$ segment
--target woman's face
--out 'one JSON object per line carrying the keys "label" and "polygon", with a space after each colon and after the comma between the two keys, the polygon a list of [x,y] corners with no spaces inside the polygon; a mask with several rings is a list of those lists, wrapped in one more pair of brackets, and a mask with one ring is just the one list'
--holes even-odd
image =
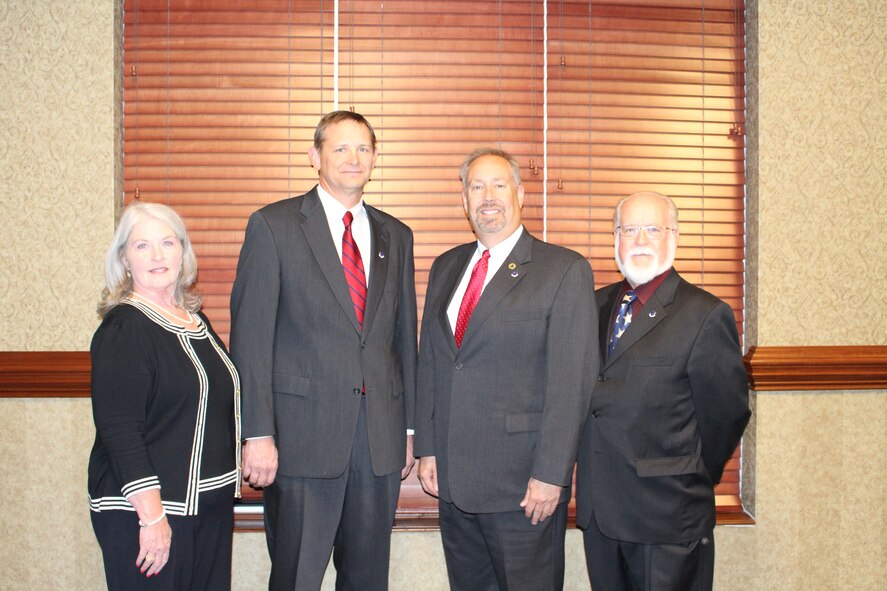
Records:
{"label": "woman's face", "polygon": [[161,297],[171,297],[175,291],[175,284],[181,274],[183,249],[180,241],[171,227],[156,218],[145,216],[135,224],[128,240],[123,260],[124,264],[131,273],[133,282],[133,291],[145,295],[152,294]]}

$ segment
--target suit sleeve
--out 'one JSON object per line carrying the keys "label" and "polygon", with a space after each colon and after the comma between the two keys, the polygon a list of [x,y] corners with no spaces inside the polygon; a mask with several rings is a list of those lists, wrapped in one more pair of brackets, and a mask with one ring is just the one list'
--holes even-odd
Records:
{"label": "suit sleeve", "polygon": [[241,376],[242,416],[243,438],[275,435],[274,409],[272,391],[272,375],[275,333],[280,286],[280,261],[271,229],[262,213],[257,211],[250,218],[237,266],[237,272],[231,296],[231,350],[232,358]]}
{"label": "suit sleeve", "polygon": [[432,318],[435,314],[432,303],[433,286],[435,281],[437,262],[434,262],[430,272],[422,320],[417,381],[414,453],[416,457],[435,456],[434,443],[434,412],[435,408],[434,393],[434,377],[435,373],[431,342],[432,338],[430,326]]}
{"label": "suit sleeve", "polygon": [[734,315],[727,304],[721,302],[707,314],[695,342],[688,363],[688,373],[702,444],[702,457],[713,483],[719,482],[726,464],[738,444],[750,417],[747,375],[743,364]]}
{"label": "suit sleeve", "polygon": [[408,229],[404,257],[404,265],[401,283],[400,306],[398,311],[396,333],[398,354],[401,361],[407,429],[415,429],[416,385],[417,361],[417,305],[416,300],[413,243],[413,233]]}
{"label": "suit sleeve", "polygon": [[550,314],[546,345],[547,353],[543,416],[531,476],[543,482],[565,486],[571,482],[581,430],[590,405],[591,375],[596,375],[599,367],[599,354],[597,344],[597,309],[595,304],[593,275],[588,261],[579,259],[570,265],[557,292]]}
{"label": "suit sleeve", "polygon": [[91,391],[93,415],[97,433],[105,448],[116,481],[121,483],[121,491],[124,497],[161,487],[146,444],[147,420],[150,400],[153,392],[155,371],[143,346],[142,339],[131,323],[117,321],[104,324],[97,333],[91,349]]}

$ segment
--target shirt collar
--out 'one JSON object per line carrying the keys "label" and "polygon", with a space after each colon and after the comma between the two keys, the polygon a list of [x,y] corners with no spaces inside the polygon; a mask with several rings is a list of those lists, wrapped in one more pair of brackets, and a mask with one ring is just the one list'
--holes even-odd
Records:
{"label": "shirt collar", "polygon": [[349,210],[337,200],[319,184],[316,187],[318,195],[329,223],[330,227],[336,227],[336,224],[341,225],[346,211],[351,211],[355,219],[368,217],[364,205],[364,201],[362,197],[356,205]]}
{"label": "shirt collar", "polygon": [[[513,249],[523,232],[523,226],[519,225],[517,229],[508,237],[489,249],[491,258],[495,257],[504,259]],[[484,250],[488,250],[486,246],[484,246],[478,239],[477,244],[477,254],[482,254]]]}
{"label": "shirt collar", "polygon": [[[652,295],[671,273],[674,268],[670,268],[643,285],[637,286],[634,290],[641,305],[645,305]],[[623,294],[632,289],[627,280],[623,280],[618,300],[621,301]]]}

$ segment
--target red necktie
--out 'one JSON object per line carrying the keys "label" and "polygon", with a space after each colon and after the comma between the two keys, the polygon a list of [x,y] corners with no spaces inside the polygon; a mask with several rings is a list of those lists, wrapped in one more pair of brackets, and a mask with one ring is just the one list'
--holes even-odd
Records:
{"label": "red necktie", "polygon": [[485,250],[482,255],[473,268],[470,280],[462,300],[458,314],[454,334],[455,340],[457,347],[461,347],[461,343],[471,315],[482,292],[484,283],[488,268],[489,255],[489,250]]}
{"label": "red necktie", "polygon": [[346,281],[348,285],[356,316],[362,330],[367,292],[366,276],[361,256],[353,237],[351,227],[353,219],[353,214],[349,210],[343,217],[345,228],[342,240],[342,262]]}

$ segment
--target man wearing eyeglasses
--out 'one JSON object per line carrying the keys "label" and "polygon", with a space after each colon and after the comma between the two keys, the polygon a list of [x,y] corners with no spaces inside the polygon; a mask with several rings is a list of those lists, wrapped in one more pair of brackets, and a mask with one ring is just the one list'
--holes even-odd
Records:
{"label": "man wearing eyeglasses", "polygon": [[616,205],[614,223],[616,263],[626,280],[598,290],[595,295],[600,318],[601,368],[580,447],[577,480],[577,524],[584,529],[585,556],[594,591],[699,591],[713,588],[715,504],[713,491],[749,420],[748,387],[733,311],[725,302],[684,280],[672,267],[679,237],[677,208],[668,196],[646,191],[624,198]]}

